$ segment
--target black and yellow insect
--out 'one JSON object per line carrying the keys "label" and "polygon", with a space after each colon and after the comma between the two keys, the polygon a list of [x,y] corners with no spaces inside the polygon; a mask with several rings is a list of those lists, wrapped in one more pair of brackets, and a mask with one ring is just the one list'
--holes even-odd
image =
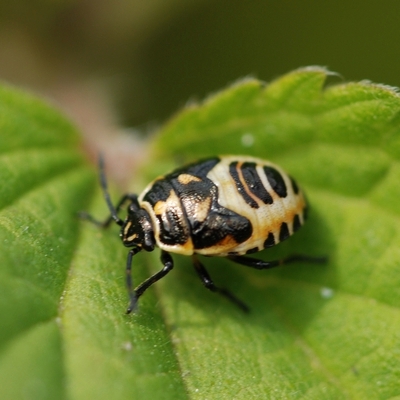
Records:
{"label": "black and yellow insect", "polygon": [[[114,208],[108,193],[104,172],[103,163],[100,159],[100,175],[103,192],[111,214],[103,223],[97,223],[105,228],[113,219],[121,228],[120,237],[125,246],[131,248],[128,254],[126,268],[127,280],[130,302],[127,313],[135,309],[139,298],[149,287],[167,274],[173,267],[173,260],[170,253],[175,253],[191,256],[195,269],[206,288],[221,294],[246,311],[248,307],[230,292],[215,285],[197,255],[226,257],[234,262],[258,269],[269,269],[285,263],[300,261],[322,262],[324,258],[317,258],[300,255],[296,255],[280,260],[264,261],[244,256],[275,245],[289,237],[303,225],[307,214],[307,205],[302,191],[293,179],[278,166],[270,162],[256,158],[243,156],[220,156],[206,159],[187,165],[155,180],[138,196],[134,194],[125,194]],[[141,250],[153,251],[156,245],[161,249],[162,269],[133,289],[131,275],[132,257]],[[128,201],[127,217],[123,220],[118,217],[119,209]],[[96,223],[93,218],[85,214],[84,217]]]}

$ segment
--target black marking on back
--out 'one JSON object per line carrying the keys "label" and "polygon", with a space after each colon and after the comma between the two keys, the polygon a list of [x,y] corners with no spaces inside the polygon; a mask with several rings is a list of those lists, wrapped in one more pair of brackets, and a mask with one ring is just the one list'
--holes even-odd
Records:
{"label": "black marking on back", "polygon": [[[249,220],[233,211],[218,204],[218,187],[209,179],[206,176],[211,169],[219,162],[219,159],[211,159],[200,165],[193,165],[188,169],[181,171],[201,178],[201,181],[192,181],[187,184],[183,185],[176,179],[172,180],[173,185],[182,203],[188,221],[190,226],[193,244],[195,249],[203,249],[216,245],[228,236],[232,236],[237,243],[241,243],[248,239],[252,233],[252,226]],[[209,209],[206,219],[202,221],[196,220],[196,215],[191,211],[194,202],[202,202],[207,200],[211,203]]]}
{"label": "black marking on back", "polygon": [[192,227],[192,238],[195,249],[203,249],[216,245],[228,236],[232,236],[238,244],[247,240],[252,235],[252,226],[249,220],[233,211],[219,205],[216,200],[218,198],[214,198],[213,204],[209,213],[205,221],[198,223],[195,222]]}
{"label": "black marking on back", "polygon": [[182,216],[173,209],[168,209],[164,214],[156,216],[160,223],[160,240],[164,243],[168,245],[181,245],[187,242],[189,238],[189,234],[186,227],[185,222],[182,218]]}
{"label": "black marking on back", "polygon": [[155,181],[150,189],[146,194],[143,199],[143,200],[148,202],[154,207],[155,204],[159,201],[166,201],[170,195],[171,190],[173,189],[171,184],[167,179],[163,178]]}
{"label": "black marking on back", "polygon": [[287,223],[283,222],[281,225],[279,235],[279,240],[282,241],[288,238],[290,235]]}
{"label": "black marking on back", "polygon": [[299,193],[299,188],[295,180],[291,177],[290,178],[291,182],[294,193],[297,194]]}
{"label": "black marking on back", "polygon": [[274,236],[272,232],[269,232],[267,239],[265,240],[263,246],[265,247],[263,248],[271,247],[275,245],[275,240]]}
{"label": "black marking on back", "polygon": [[259,207],[257,203],[246,191],[242,183],[239,178],[239,175],[237,169],[238,162],[231,162],[229,166],[229,172],[236,186],[238,192],[249,206],[253,208],[259,208]]}
{"label": "black marking on back", "polygon": [[195,210],[200,203],[209,202],[208,215],[212,209],[213,201],[217,201],[218,197],[217,195],[218,189],[216,185],[209,179],[205,177],[199,178],[199,181],[194,180],[184,184],[180,183],[178,177],[171,179],[171,183],[176,193],[179,198],[186,218],[192,232],[196,229],[198,224],[205,221],[199,221],[195,218],[197,217]]}
{"label": "black marking on back", "polygon": [[176,169],[169,174],[164,177],[164,179],[169,180],[177,177],[183,173],[195,176],[199,178],[206,178],[207,174],[220,162],[220,158],[216,157],[212,157],[214,158],[210,158],[198,161]]}
{"label": "black marking on back", "polygon": [[[210,186],[205,182],[192,182],[187,185],[182,185],[177,181],[177,177],[182,173],[187,173],[200,178],[205,178],[208,172],[221,160],[217,157],[187,165],[177,169],[163,177],[155,181],[150,189],[142,199],[150,203],[153,209],[156,203],[160,201],[166,201],[171,194],[171,190],[175,191],[180,201],[189,205],[194,201],[201,201],[205,198],[210,195]],[[165,211],[162,215],[156,215],[160,226],[160,240],[167,245],[184,244],[189,240],[190,233],[188,223],[186,216],[185,204],[180,204],[183,208],[182,212],[171,207]]]}
{"label": "black marking on back", "polygon": [[286,185],[282,176],[276,169],[270,166],[264,166],[263,169],[268,180],[273,190],[282,198],[286,197],[287,195],[287,190]]}
{"label": "black marking on back", "polygon": [[[160,240],[164,243],[170,245],[186,243],[189,238],[189,232],[182,214],[175,208],[171,207],[164,213],[156,216],[159,222],[160,230]],[[143,198],[143,200],[149,202],[153,208],[160,201],[165,202],[169,197],[173,188],[170,182],[164,179],[156,180],[153,185]]]}
{"label": "black marking on back", "polygon": [[273,200],[270,194],[268,193],[263,184],[256,169],[257,165],[255,162],[245,162],[241,167],[242,174],[245,181],[252,194],[259,198],[265,204],[272,204]]}
{"label": "black marking on back", "polygon": [[302,224],[301,223],[300,218],[298,214],[296,214],[293,220],[293,231],[297,231],[300,228]]}

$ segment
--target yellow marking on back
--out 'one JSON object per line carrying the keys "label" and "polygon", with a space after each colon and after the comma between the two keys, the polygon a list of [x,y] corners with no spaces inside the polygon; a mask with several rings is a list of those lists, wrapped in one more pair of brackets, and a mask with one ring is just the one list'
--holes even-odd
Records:
{"label": "yellow marking on back", "polygon": [[154,206],[154,208],[153,208],[156,215],[161,215],[165,213],[168,207],[167,202],[159,200]]}
{"label": "yellow marking on back", "polygon": [[205,221],[209,214],[212,200],[211,197],[207,197],[204,201],[196,203],[194,210],[194,216],[198,222],[202,222]]}
{"label": "yellow marking on back", "polygon": [[161,200],[156,203],[153,208],[155,214],[158,215],[162,215],[166,213],[168,209],[176,209],[180,210],[180,215],[182,215],[180,202],[178,197],[173,189],[171,189],[170,193],[168,198],[164,201]]}
{"label": "yellow marking on back", "polygon": [[180,174],[177,179],[178,179],[179,183],[186,185],[192,182],[201,182],[201,179],[195,176],[188,174],[183,174],[185,173],[181,174]]}

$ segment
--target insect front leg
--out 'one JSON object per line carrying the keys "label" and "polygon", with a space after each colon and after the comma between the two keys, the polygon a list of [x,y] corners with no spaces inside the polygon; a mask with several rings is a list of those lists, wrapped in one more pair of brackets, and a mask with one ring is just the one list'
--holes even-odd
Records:
{"label": "insect front leg", "polygon": [[161,254],[161,261],[163,264],[163,268],[158,272],[153,275],[142,283],[134,290],[132,290],[131,268],[133,256],[139,251],[138,248],[134,248],[128,253],[126,273],[127,279],[127,283],[128,291],[130,299],[130,303],[126,312],[128,314],[129,314],[136,309],[137,305],[138,298],[153,284],[165,276],[169,272],[173,269],[173,260],[170,254],[162,249]]}
{"label": "insect front leg", "polygon": [[99,178],[104,198],[108,207],[110,212],[110,216],[106,218],[103,222],[99,221],[86,212],[81,212],[77,215],[82,219],[86,219],[100,227],[104,228],[108,227],[113,219],[118,225],[122,226],[123,222],[117,215],[120,209],[124,203],[128,200],[132,202],[137,202],[137,196],[133,194],[128,193],[122,196],[116,206],[113,205],[111,199],[108,189],[107,181],[106,179],[104,161],[102,155],[99,156]]}
{"label": "insect front leg", "polygon": [[131,272],[132,268],[132,262],[133,256],[137,254],[141,249],[142,248],[136,247],[130,250],[127,257],[126,270],[126,284],[128,292],[129,298],[129,304],[128,308],[126,312],[128,314],[132,312],[136,307],[137,305],[137,299],[138,297],[132,285],[132,276]]}

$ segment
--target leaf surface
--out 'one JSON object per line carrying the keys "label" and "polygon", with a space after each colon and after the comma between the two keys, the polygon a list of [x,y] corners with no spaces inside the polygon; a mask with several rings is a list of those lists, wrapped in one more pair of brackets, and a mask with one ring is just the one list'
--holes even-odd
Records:
{"label": "leaf surface", "polygon": [[[142,296],[138,314],[125,316],[126,299],[124,271],[127,251],[120,243],[117,226],[104,231],[76,217],[77,211],[89,209],[95,216],[107,216],[106,207],[97,188],[95,172],[80,155],[78,134],[61,115],[38,100],[7,87],[0,88],[0,167],[3,185],[0,189],[0,310],[2,317],[0,338],[0,398],[124,399],[129,398],[220,399],[389,399],[400,395],[399,333],[400,329],[400,188],[400,98],[394,89],[365,82],[324,86],[328,72],[316,67],[296,70],[265,86],[256,80],[244,80],[205,100],[202,104],[189,106],[169,121],[152,144],[152,153],[140,179],[143,185],[177,165],[215,154],[236,154],[256,156],[274,161],[288,171],[304,189],[312,209],[306,225],[290,239],[256,256],[265,259],[276,259],[292,253],[329,256],[327,265],[299,263],[269,271],[250,270],[220,258],[203,258],[217,286],[227,287],[251,307],[251,314],[245,315],[221,297],[205,290],[192,269],[190,258],[175,256],[176,269]],[[161,267],[158,251],[135,255],[133,277],[137,284]]]}

